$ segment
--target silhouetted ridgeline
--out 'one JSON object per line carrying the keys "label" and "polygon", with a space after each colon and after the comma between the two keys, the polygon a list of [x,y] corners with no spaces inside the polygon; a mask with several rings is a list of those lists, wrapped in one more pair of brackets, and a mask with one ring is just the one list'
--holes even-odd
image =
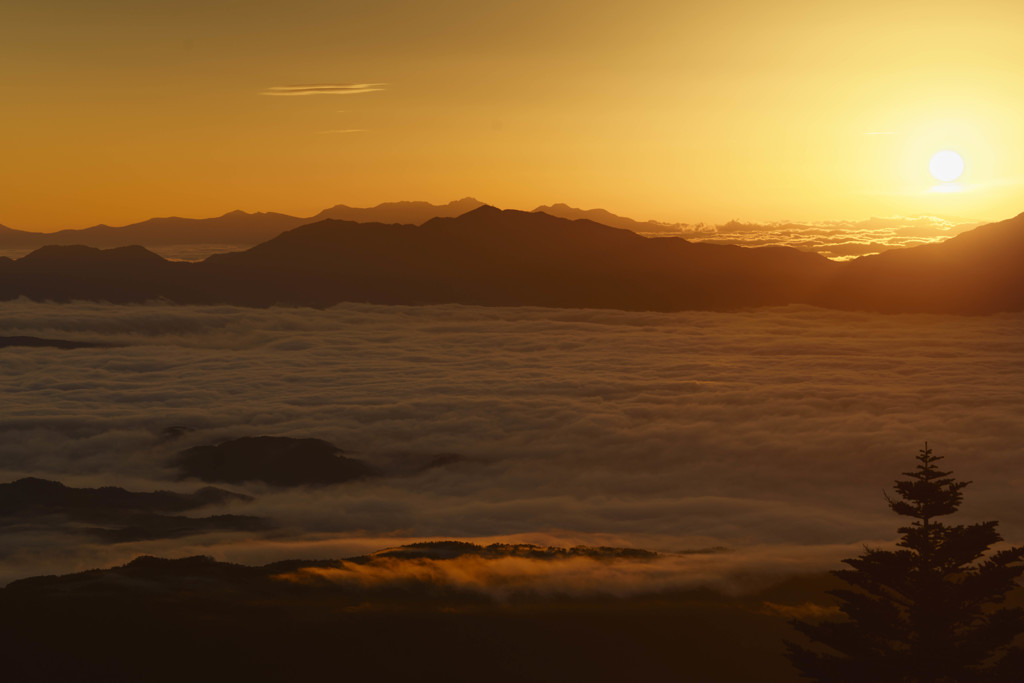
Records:
{"label": "silhouetted ridgeline", "polygon": [[384,203],[370,208],[360,208],[338,205],[325,210],[310,218],[305,218],[271,212],[248,213],[241,211],[233,211],[218,217],[198,219],[175,217],[154,218],[138,223],[118,227],[99,225],[81,229],[67,229],[49,233],[40,233],[13,229],[0,225],[0,249],[38,248],[49,245],[81,245],[104,248],[142,244],[151,247],[187,244],[254,245],[274,237],[284,231],[327,218],[362,222],[406,223],[418,225],[436,216],[456,216],[481,206],[481,202],[472,198],[464,198],[445,205],[433,205],[426,202],[409,201]]}
{"label": "silhouetted ridgeline", "polygon": [[[795,682],[798,677],[782,656],[782,637],[787,631],[784,615],[765,607],[766,603],[798,602],[822,588],[820,579],[784,584],[748,596],[728,597],[706,590],[668,591],[618,598],[596,593],[577,597],[527,590],[510,600],[495,600],[472,584],[445,583],[423,569],[458,564],[468,569],[488,561],[532,562],[537,571],[566,562],[644,563],[655,554],[616,548],[548,548],[516,545],[483,547],[467,543],[439,541],[340,561],[283,561],[260,567],[224,563],[200,556],[173,560],[142,556],[122,567],[16,581],[0,591],[0,653],[5,681],[291,681],[344,679],[475,682],[668,680]],[[385,580],[362,582],[347,579],[378,571]]]}
{"label": "silhouetted ridgeline", "polygon": [[0,226],[0,248],[36,248],[48,245],[83,245],[101,248],[110,248],[142,243],[152,246],[191,243],[249,244],[269,239],[283,231],[307,223],[311,220],[278,213],[247,213],[240,211],[233,211],[218,217],[199,219],[172,217],[154,218],[138,223],[118,227],[99,225],[81,229],[68,229],[50,233],[24,231]]}
{"label": "silhouetted ridgeline", "polygon": [[486,305],[612,308],[631,310],[731,310],[771,305],[804,304],[856,310],[974,314],[1024,310],[1024,216],[966,232],[943,243],[891,251],[842,263],[785,247],[749,248],[688,242],[678,238],[653,238],[583,220],[573,221],[538,213],[502,211],[486,205],[456,218],[435,218],[419,226],[326,220],[290,230],[247,251],[213,256],[200,263],[168,262],[138,246],[101,251],[85,247],[45,247],[15,261],[0,262],[0,299],[103,300],[119,303],[163,299],[178,303],[211,304],[329,306],[343,301],[409,305],[451,303]]}
{"label": "silhouetted ridgeline", "polygon": [[836,308],[876,310],[891,312],[943,312],[977,314],[1024,310],[1024,212],[1014,218],[970,230],[941,243],[890,251],[853,260],[843,265],[834,279],[824,285],[820,294],[821,304]]}

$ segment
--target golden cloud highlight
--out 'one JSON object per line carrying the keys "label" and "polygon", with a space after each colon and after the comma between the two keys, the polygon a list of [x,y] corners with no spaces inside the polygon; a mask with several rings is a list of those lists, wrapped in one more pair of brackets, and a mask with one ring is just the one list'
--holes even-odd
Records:
{"label": "golden cloud highlight", "polygon": [[761,589],[771,584],[780,576],[791,575],[808,555],[807,549],[788,549],[784,552],[763,547],[742,553],[711,551],[667,553],[643,557],[627,553],[619,555],[578,553],[571,551],[546,556],[524,553],[500,554],[470,553],[452,557],[403,557],[390,554],[373,556],[368,559],[340,560],[330,566],[309,566],[275,575],[275,580],[311,587],[332,586],[357,593],[368,590],[392,589],[435,592],[454,591],[473,593],[501,601],[523,596],[608,597],[624,598],[709,587],[728,595],[740,595]]}
{"label": "golden cloud highlight", "polygon": [[682,579],[678,558],[639,562],[635,560],[612,561],[581,557],[550,560],[519,557],[488,558],[474,555],[448,559],[420,558],[411,559],[387,557],[366,563],[341,562],[334,568],[308,567],[275,576],[278,580],[310,585],[327,583],[355,589],[368,589],[415,584],[470,591],[501,599],[524,593],[580,595],[601,594],[621,597],[666,587]]}

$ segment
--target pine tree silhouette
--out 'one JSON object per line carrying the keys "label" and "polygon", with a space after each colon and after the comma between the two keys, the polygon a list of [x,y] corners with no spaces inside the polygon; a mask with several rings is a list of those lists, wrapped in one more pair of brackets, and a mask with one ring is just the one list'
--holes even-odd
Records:
{"label": "pine tree silhouette", "polygon": [[1024,570],[1024,546],[1000,550],[983,559],[992,545],[1002,541],[995,521],[969,525],[946,525],[934,519],[956,512],[962,500],[961,490],[971,482],[959,482],[935,466],[940,459],[925,445],[918,456],[916,469],[895,482],[896,500],[886,496],[892,511],[915,520],[898,530],[902,535],[898,550],[867,549],[862,556],[842,561],[851,568],[832,572],[850,587],[828,592],[838,599],[845,620],[813,623],[796,620],[791,624],[817,646],[812,649],[787,641],[787,656],[804,677],[823,683],[956,683],[1024,681],[1024,655],[1011,643],[1024,629],[1024,609],[1001,606]]}

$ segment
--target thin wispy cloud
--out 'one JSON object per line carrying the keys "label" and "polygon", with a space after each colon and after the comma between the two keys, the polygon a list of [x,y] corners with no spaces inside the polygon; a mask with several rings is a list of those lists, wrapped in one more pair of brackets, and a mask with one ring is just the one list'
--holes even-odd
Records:
{"label": "thin wispy cloud", "polygon": [[371,92],[383,90],[384,83],[364,83],[360,84],[324,84],[276,86],[265,89],[262,94],[276,96],[338,95],[347,95]]}

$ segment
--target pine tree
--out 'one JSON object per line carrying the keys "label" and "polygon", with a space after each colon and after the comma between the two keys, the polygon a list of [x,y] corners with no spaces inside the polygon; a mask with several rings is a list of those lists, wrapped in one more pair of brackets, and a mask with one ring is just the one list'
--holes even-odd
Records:
{"label": "pine tree", "polygon": [[845,620],[813,623],[794,620],[791,624],[817,646],[813,649],[787,642],[788,657],[804,676],[820,683],[967,683],[977,681],[1024,681],[1021,652],[1012,642],[1024,629],[1024,609],[1001,606],[1024,570],[1024,546],[1000,550],[984,558],[992,545],[1002,541],[994,521],[968,525],[947,525],[935,519],[957,511],[967,482],[959,482],[935,465],[942,458],[934,456],[926,444],[917,457],[917,468],[895,483],[896,499],[886,496],[892,511],[914,520],[898,530],[902,535],[897,550],[866,549],[862,556],[842,561],[851,568],[832,572],[849,587],[828,591],[836,598]]}

